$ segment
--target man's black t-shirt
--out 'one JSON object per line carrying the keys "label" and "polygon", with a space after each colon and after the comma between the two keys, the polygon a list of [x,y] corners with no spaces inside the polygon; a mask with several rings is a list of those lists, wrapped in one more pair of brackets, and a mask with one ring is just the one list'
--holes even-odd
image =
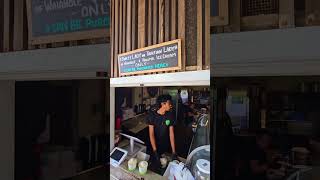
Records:
{"label": "man's black t-shirt", "polygon": [[175,125],[175,122],[173,114],[170,112],[165,113],[167,114],[161,115],[157,113],[157,110],[156,110],[150,110],[146,120],[149,125],[153,125],[154,126],[154,130],[156,142],[157,150],[159,154],[162,154],[168,151],[170,144],[169,131],[169,127]]}
{"label": "man's black t-shirt", "polygon": [[265,173],[258,174],[254,174],[250,169],[250,161],[255,160],[259,162],[259,164],[265,164],[267,161],[266,153],[260,148],[256,145],[254,146],[253,146],[251,150],[250,150],[248,154],[249,166],[249,176],[248,180],[265,180],[266,176]]}

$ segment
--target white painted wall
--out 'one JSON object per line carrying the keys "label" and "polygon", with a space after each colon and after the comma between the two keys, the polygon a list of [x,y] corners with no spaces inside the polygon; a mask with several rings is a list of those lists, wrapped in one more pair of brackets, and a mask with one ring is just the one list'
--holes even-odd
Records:
{"label": "white painted wall", "polygon": [[297,28],[281,29],[261,31],[254,31],[235,33],[226,33],[211,35],[211,76],[219,77],[242,76],[268,76],[291,75],[319,75],[320,59],[320,52],[318,46],[320,39],[320,27],[301,27]]}
{"label": "white painted wall", "polygon": [[15,105],[15,81],[0,81],[0,179],[7,180],[14,180],[14,139]]}

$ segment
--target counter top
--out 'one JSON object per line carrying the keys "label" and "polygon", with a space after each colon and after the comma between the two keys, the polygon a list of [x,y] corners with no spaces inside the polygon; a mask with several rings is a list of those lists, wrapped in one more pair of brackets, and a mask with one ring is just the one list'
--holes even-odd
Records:
{"label": "counter top", "polygon": [[147,172],[145,175],[140,175],[137,167],[135,171],[132,172],[128,170],[127,166],[128,162],[128,160],[126,160],[118,167],[112,167],[114,166],[110,165],[110,172],[111,176],[113,179],[133,180],[138,180],[142,179],[149,180],[166,180],[166,178],[149,170]]}

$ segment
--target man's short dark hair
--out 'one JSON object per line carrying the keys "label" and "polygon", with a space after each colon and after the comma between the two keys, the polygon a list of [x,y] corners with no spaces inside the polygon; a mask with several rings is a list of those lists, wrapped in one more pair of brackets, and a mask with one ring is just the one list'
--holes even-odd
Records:
{"label": "man's short dark hair", "polygon": [[172,97],[170,95],[166,94],[164,95],[162,95],[158,96],[157,100],[157,104],[160,105],[162,105],[160,104],[168,101],[171,101],[172,99]]}

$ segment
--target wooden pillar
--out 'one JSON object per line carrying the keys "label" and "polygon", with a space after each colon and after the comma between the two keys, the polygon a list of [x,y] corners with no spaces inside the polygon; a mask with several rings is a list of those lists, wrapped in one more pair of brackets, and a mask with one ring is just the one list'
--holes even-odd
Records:
{"label": "wooden pillar", "polygon": [[204,37],[205,45],[205,54],[204,52],[205,60],[205,69],[210,69],[210,50],[211,52],[210,45],[211,41],[210,34],[210,0],[205,0],[205,18],[204,23],[205,33]]}
{"label": "wooden pillar", "polygon": [[24,15],[25,7],[24,9],[25,3],[25,1],[18,0],[14,0],[14,26],[13,33],[14,31],[13,42],[13,47],[14,51],[18,51],[23,50],[24,46],[24,30],[25,26],[24,19],[25,21]]}
{"label": "wooden pillar", "polygon": [[306,24],[307,25],[309,26],[320,25],[320,1],[318,0],[305,0],[306,5],[305,3]]}
{"label": "wooden pillar", "polygon": [[282,28],[291,28],[295,27],[295,16],[294,12],[295,12],[294,0],[280,0],[279,3],[279,27]]}
{"label": "wooden pillar", "polygon": [[0,49],[1,47],[0,51],[7,52],[9,51],[10,45],[10,14],[9,16],[10,10],[10,0],[2,0],[1,5],[1,9],[0,13],[2,13],[1,20],[0,18],[0,23],[2,23],[2,26],[0,26],[2,30],[0,36],[3,38],[0,38],[1,42]]}
{"label": "wooden pillar", "polygon": [[139,4],[138,2],[138,48],[141,48],[146,46],[146,0],[138,0]]}
{"label": "wooden pillar", "polygon": [[185,70],[186,64],[186,60],[185,42],[186,44],[185,40],[186,36],[185,32],[186,26],[185,22],[186,20],[186,6],[185,1],[187,0],[178,0],[178,38],[181,39],[182,39],[181,48],[182,48],[181,50],[182,68],[183,72]]}
{"label": "wooden pillar", "polygon": [[202,54],[203,48],[202,49],[203,33],[203,27],[202,29],[203,23],[203,13],[202,9],[203,5],[202,4],[202,0],[198,0],[197,3],[197,27],[197,41],[196,45],[197,51],[197,70],[202,70],[203,66],[202,68],[203,63],[202,62],[203,58]]}

